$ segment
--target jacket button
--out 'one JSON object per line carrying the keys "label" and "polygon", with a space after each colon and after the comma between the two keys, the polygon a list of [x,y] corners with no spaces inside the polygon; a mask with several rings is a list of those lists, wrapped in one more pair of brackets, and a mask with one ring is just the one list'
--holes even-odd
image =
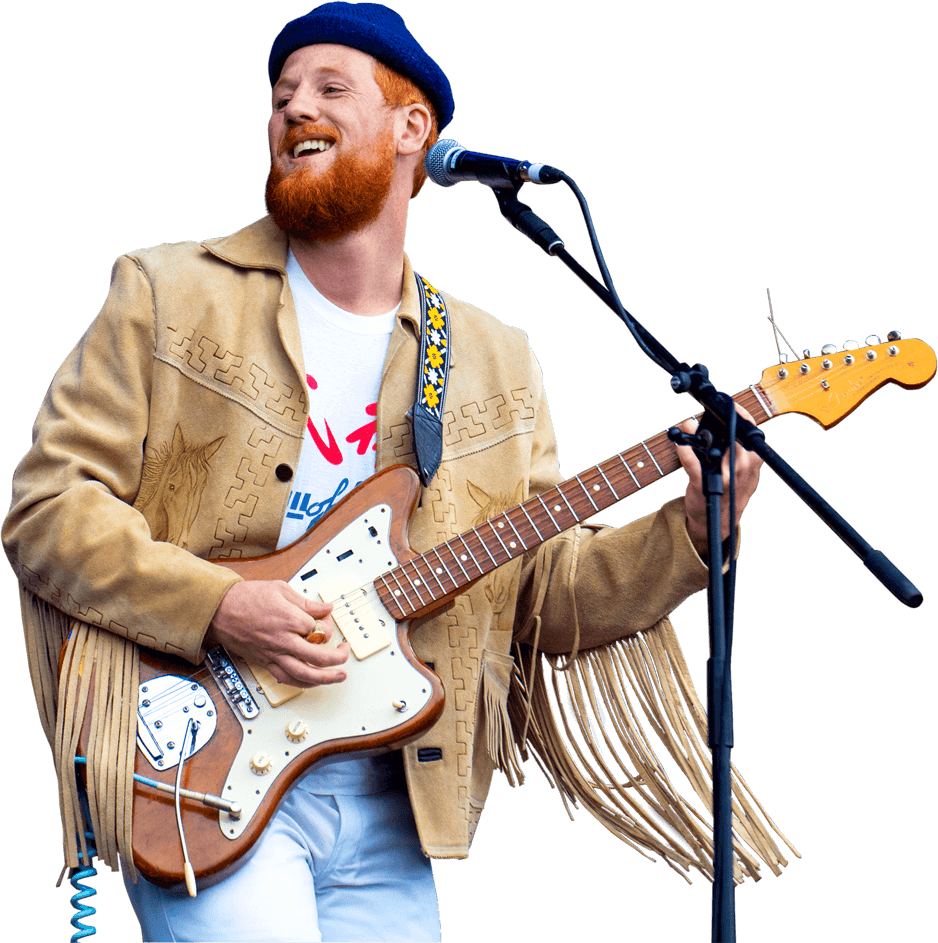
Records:
{"label": "jacket button", "polygon": [[291,480],[293,476],[293,470],[289,465],[282,463],[276,467],[275,472],[276,477],[282,482],[286,482]]}

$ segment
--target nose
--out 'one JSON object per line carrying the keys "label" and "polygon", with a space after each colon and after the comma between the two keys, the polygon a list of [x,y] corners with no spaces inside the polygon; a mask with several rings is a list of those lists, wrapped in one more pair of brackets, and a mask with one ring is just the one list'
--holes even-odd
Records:
{"label": "nose", "polygon": [[292,95],[284,110],[284,116],[287,122],[293,124],[300,124],[311,121],[316,121],[321,114],[321,110],[318,99],[311,89],[300,85]]}

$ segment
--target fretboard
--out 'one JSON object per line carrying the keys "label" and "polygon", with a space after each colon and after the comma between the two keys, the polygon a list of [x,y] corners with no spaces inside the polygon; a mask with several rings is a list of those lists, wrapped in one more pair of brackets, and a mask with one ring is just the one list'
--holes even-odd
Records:
{"label": "fretboard", "polygon": [[[680,464],[676,449],[665,430],[603,462],[449,540],[378,577],[374,584],[384,605],[396,620],[412,617],[444,598],[458,592],[480,577],[678,469]],[[747,410],[758,425],[771,418],[769,399],[762,387],[756,384],[733,398]]]}

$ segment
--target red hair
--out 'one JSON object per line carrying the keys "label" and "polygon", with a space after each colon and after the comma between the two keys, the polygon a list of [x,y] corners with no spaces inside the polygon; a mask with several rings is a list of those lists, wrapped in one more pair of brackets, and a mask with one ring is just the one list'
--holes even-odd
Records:
{"label": "red hair", "polygon": [[436,112],[425,93],[412,81],[389,67],[379,60],[375,60],[374,77],[383,94],[389,107],[393,108],[415,104],[420,104],[427,108],[431,117],[430,132],[424,145],[420,163],[415,172],[412,198],[417,195],[426,179],[426,172],[423,164],[423,160],[431,146],[437,141],[439,133]]}

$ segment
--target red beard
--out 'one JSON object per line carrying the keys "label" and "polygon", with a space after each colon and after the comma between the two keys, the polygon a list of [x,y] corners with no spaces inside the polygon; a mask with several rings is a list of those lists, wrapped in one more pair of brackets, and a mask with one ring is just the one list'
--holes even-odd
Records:
{"label": "red beard", "polygon": [[[381,212],[391,188],[395,164],[395,157],[390,130],[384,138],[376,142],[369,154],[340,152],[331,167],[323,173],[305,167],[286,175],[272,163],[266,186],[265,198],[268,211],[277,225],[290,235],[307,241],[330,242],[363,228],[375,220]],[[324,133],[330,138],[335,138],[334,130],[306,127],[293,129],[285,138],[280,151],[291,150],[296,142],[316,133]]]}

